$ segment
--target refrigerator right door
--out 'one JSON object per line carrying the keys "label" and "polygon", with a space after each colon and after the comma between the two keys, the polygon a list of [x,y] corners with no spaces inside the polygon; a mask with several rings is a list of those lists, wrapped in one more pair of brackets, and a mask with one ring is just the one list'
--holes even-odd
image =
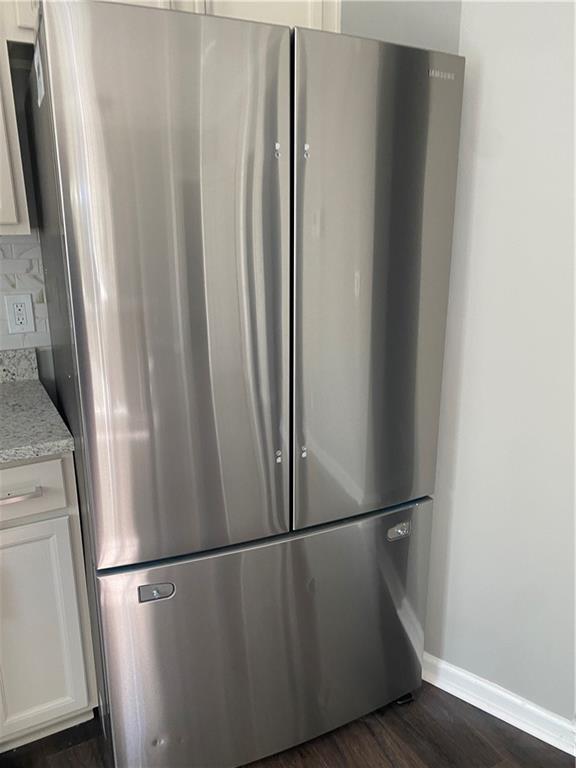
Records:
{"label": "refrigerator right door", "polygon": [[299,29],[295,33],[295,168],[294,389],[294,527],[301,528],[372,511],[433,493],[455,194],[464,64],[461,57],[335,34]]}

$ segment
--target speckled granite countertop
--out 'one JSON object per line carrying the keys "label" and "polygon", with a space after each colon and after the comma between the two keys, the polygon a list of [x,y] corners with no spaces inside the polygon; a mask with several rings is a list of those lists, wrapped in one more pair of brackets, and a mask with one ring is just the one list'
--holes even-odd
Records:
{"label": "speckled granite countertop", "polygon": [[[37,376],[36,360],[31,358],[28,349],[12,353],[0,352],[0,464],[60,454],[73,451],[74,445],[72,437]],[[28,353],[23,365],[22,352]]]}

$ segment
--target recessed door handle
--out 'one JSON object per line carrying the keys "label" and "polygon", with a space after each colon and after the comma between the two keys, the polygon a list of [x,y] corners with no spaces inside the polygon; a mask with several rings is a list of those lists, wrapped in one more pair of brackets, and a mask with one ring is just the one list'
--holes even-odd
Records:
{"label": "recessed door handle", "polygon": [[175,593],[175,584],[168,582],[169,583],[164,583],[143,585],[138,587],[139,598],[139,602],[142,603],[166,599],[173,597]]}
{"label": "recessed door handle", "polygon": [[39,497],[42,495],[42,486],[36,486],[30,490],[21,493],[15,494],[13,492],[9,492],[1,496],[0,497],[0,506],[16,503]]}
{"label": "recessed door handle", "polygon": [[397,524],[387,530],[387,539],[390,541],[394,541],[405,538],[411,535],[412,529],[412,524],[410,520],[408,520]]}

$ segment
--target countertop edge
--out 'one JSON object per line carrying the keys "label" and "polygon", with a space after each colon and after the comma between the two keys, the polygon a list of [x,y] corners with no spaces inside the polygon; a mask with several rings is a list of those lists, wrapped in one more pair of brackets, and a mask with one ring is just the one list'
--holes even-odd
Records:
{"label": "countertop edge", "polygon": [[5,464],[32,459],[38,459],[47,458],[55,456],[69,454],[74,452],[74,442],[71,437],[60,440],[32,444],[6,450],[0,450],[0,467]]}

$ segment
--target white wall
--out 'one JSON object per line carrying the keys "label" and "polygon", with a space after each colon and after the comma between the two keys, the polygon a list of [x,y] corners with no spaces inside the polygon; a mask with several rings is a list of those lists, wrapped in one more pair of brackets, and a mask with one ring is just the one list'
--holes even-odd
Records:
{"label": "white wall", "polygon": [[425,0],[386,2],[379,0],[342,0],[341,21],[341,32],[348,34],[374,38],[405,45],[440,50],[452,53],[458,53],[460,25],[461,2],[453,0],[434,2]]}
{"label": "white wall", "polygon": [[445,367],[427,637],[428,652],[498,684],[558,714],[571,718],[574,708],[574,501],[572,492],[574,367],[573,346],[573,179],[574,157],[573,9],[569,4],[535,3],[462,3],[460,51],[467,59],[457,210]]}
{"label": "white wall", "polygon": [[501,686],[557,714],[570,718],[574,710],[574,500],[572,491],[574,367],[573,344],[573,182],[574,154],[573,9],[568,3],[432,2],[343,2],[342,31],[418,46],[460,52],[467,60],[456,217],[445,365],[426,642],[427,652]]}

